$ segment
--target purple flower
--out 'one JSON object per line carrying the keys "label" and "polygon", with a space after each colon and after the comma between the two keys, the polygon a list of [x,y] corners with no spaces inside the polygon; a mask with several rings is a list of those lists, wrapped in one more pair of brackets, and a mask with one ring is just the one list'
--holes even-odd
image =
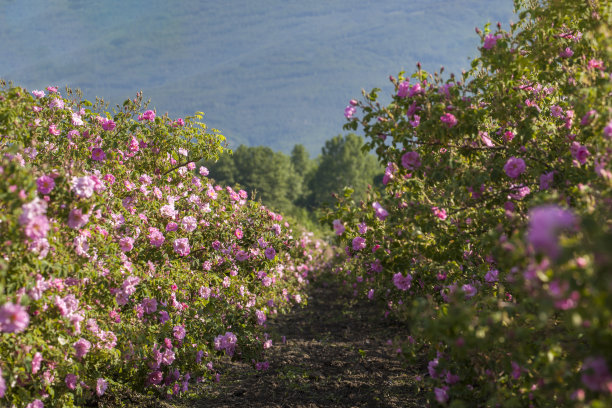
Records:
{"label": "purple flower", "polygon": [[595,110],[589,110],[581,119],[580,125],[583,126],[589,125],[597,115],[597,111]]}
{"label": "purple flower", "polygon": [[150,314],[154,313],[157,309],[157,300],[154,298],[144,298],[141,303],[142,306],[145,313]]}
{"label": "purple flower", "polygon": [[520,200],[529,195],[531,191],[529,187],[521,184],[521,185],[516,186],[516,185],[511,186],[511,191],[508,196],[513,199],[518,200]]}
{"label": "purple flower", "polygon": [[349,105],[345,108],[344,112],[344,116],[348,119],[349,119],[355,114],[356,110],[357,109],[353,106]]}
{"label": "purple flower", "polygon": [[612,137],[612,120],[604,127],[603,132],[605,137],[609,139],[611,139]]}
{"label": "purple flower", "polygon": [[[154,120],[156,116],[155,112],[151,110],[146,110],[141,116],[140,114],[138,120],[141,121],[145,120],[150,121],[154,121]],[[183,125],[184,123],[185,122],[181,119],[178,120],[183,121]]]}
{"label": "purple flower", "polygon": [[33,90],[32,93],[37,99],[39,99],[45,96],[45,92],[40,90]]}
{"label": "purple flower", "polygon": [[266,320],[266,315],[264,311],[260,310],[256,310],[256,312],[255,313],[258,325],[263,325]]}
{"label": "purple flower", "polygon": [[573,228],[576,222],[576,218],[571,211],[552,205],[546,205],[533,208],[529,211],[529,225],[527,235],[527,239],[536,251],[544,253],[552,258],[556,258],[560,252],[558,241],[558,234],[561,230]]}
{"label": "purple flower", "polygon": [[48,130],[50,134],[57,136],[61,134],[61,132],[57,127],[55,124],[51,124],[50,126],[49,124]]}
{"label": "purple flower", "polygon": [[567,47],[559,53],[559,56],[562,58],[569,58],[573,56],[574,54],[574,52],[568,47]]}
{"label": "purple flower", "polygon": [[585,164],[590,153],[586,147],[576,142],[573,142],[571,146],[571,152],[572,156],[582,164]]}
{"label": "purple flower", "polygon": [[130,237],[124,237],[119,240],[119,244],[120,248],[123,252],[128,252],[132,250],[133,248],[134,239]]}
{"label": "purple flower", "polygon": [[483,48],[488,50],[493,48],[496,44],[498,39],[502,37],[498,35],[489,34],[485,37],[484,41]]}
{"label": "purple flower", "polygon": [[477,291],[477,289],[471,284],[465,284],[462,286],[462,290],[467,298],[471,298],[476,295]]}
{"label": "purple flower", "polygon": [[603,357],[589,357],[584,362],[582,366],[582,376],[581,378],[586,387],[593,391],[609,391],[609,384],[612,380],[606,361]]}
{"label": "purple flower", "polygon": [[410,87],[409,80],[407,80],[402,82],[401,82],[398,87],[397,97],[404,98],[408,95],[409,87]]}
{"label": "purple flower", "polygon": [[552,105],[550,109],[551,115],[556,118],[562,118],[564,114],[563,110],[560,106],[556,105]]}
{"label": "purple flower", "polygon": [[0,369],[0,398],[3,398],[6,392],[7,387],[6,384],[1,368]]}
{"label": "purple flower", "polygon": [[231,357],[234,354],[237,341],[236,335],[231,332],[226,332],[225,335],[220,335],[214,338],[214,346],[216,350],[225,350],[226,354]]}
{"label": "purple flower", "polygon": [[420,157],[418,153],[413,151],[412,151],[405,153],[401,158],[401,162],[403,167],[409,170],[414,170],[420,167],[421,166],[421,162]]}
{"label": "purple flower", "polygon": [[366,246],[366,240],[363,238],[359,236],[356,236],[352,241],[352,247],[354,251],[358,251],[364,249]]}
{"label": "purple flower", "polygon": [[445,210],[439,208],[435,206],[431,208],[432,211],[436,217],[442,220],[444,220],[447,218],[447,214]]}
{"label": "purple flower", "polygon": [[444,404],[448,401],[449,397],[448,393],[449,387],[447,386],[444,386],[440,387],[435,387],[434,390],[434,394],[436,399],[440,404]]}
{"label": "purple flower", "polygon": [[27,237],[33,240],[45,238],[50,228],[48,218],[44,215],[38,215],[31,218],[24,228],[24,232]]}
{"label": "purple flower", "polygon": [[447,125],[450,128],[454,127],[457,123],[458,122],[454,115],[450,113],[445,113],[444,115],[440,117],[440,121],[441,121]]}
{"label": "purple flower", "polygon": [[177,340],[181,340],[185,337],[186,333],[184,326],[180,325],[176,325],[178,326],[174,326],[173,331],[173,335]]}
{"label": "purple flower", "polygon": [[269,248],[266,248],[264,253],[266,257],[267,258],[271,260],[275,258],[276,254],[276,253],[275,249],[271,246],[267,247]]}
{"label": "purple flower", "polygon": [[400,273],[399,272],[393,275],[393,282],[395,286],[399,289],[403,291],[410,289],[412,280],[412,276],[408,273],[405,277]]}
{"label": "purple flower", "polygon": [[26,408],[44,408],[44,403],[39,399],[35,399],[35,400],[27,405]]}
{"label": "purple flower", "polygon": [[22,212],[18,220],[20,224],[24,226],[31,222],[34,217],[45,214],[47,209],[47,203],[39,198],[37,197],[32,201],[21,206]]}
{"label": "purple flower", "polygon": [[174,240],[173,245],[174,251],[180,256],[186,256],[190,253],[190,249],[189,242],[187,238],[179,238]]}
{"label": "purple flower", "polygon": [[97,396],[102,396],[105,392],[108,386],[108,382],[102,378],[98,378],[96,384],[96,392]]}
{"label": "purple flower", "polygon": [[37,187],[38,192],[41,194],[48,194],[52,191],[55,186],[55,183],[53,178],[49,176],[45,175],[39,177],[36,181]]}
{"label": "purple flower", "polygon": [[40,352],[36,352],[32,360],[32,374],[36,374],[40,369],[41,364],[42,360],[42,355]]}
{"label": "purple flower", "polygon": [[149,231],[149,235],[148,237],[152,246],[159,247],[162,245],[165,240],[163,233],[156,228],[150,226]]}
{"label": "purple flower", "polygon": [[162,363],[167,365],[171,365],[174,362],[175,358],[175,354],[172,350],[168,349],[166,349],[162,355]]}
{"label": "purple flower", "polygon": [[191,232],[195,230],[197,227],[197,221],[195,217],[191,216],[187,216],[182,219],[181,224],[181,228],[187,232]]}
{"label": "purple flower", "polygon": [[375,211],[375,216],[382,221],[384,221],[389,214],[378,202],[374,202],[372,205]]}
{"label": "purple flower", "polygon": [[161,371],[157,370],[148,375],[147,382],[149,384],[153,385],[157,385],[161,383],[163,379],[163,375]]}
{"label": "purple flower", "polygon": [[82,210],[78,208],[72,210],[69,214],[68,221],[68,226],[74,229],[78,229],[82,227],[87,224],[88,220],[89,220],[90,214],[83,214]]}
{"label": "purple flower", "polygon": [[525,171],[526,167],[524,160],[520,158],[510,157],[504,166],[504,170],[508,177],[513,178],[513,179],[517,178]]}
{"label": "purple flower", "polygon": [[16,333],[24,331],[29,323],[29,315],[24,307],[18,304],[14,304],[10,302],[6,302],[0,309],[0,332],[10,333],[14,332]]}
{"label": "purple flower", "polygon": [[89,176],[79,177],[81,178],[74,177],[71,182],[72,184],[72,190],[78,197],[87,198],[91,197],[93,195],[95,186],[95,181]]}
{"label": "purple flower", "polygon": [[110,119],[103,119],[102,123],[101,121],[102,128],[106,131],[111,131],[115,129],[116,125],[114,121]]}
{"label": "purple flower", "polygon": [[67,374],[65,378],[65,382],[68,389],[73,390],[77,389],[76,388],[77,380],[78,377],[74,374]]}
{"label": "purple flower", "polygon": [[97,147],[92,149],[92,153],[91,156],[92,160],[97,161],[102,161],[106,159],[106,155],[104,151],[100,148]]}
{"label": "purple flower", "polygon": [[541,191],[546,190],[551,187],[552,184],[554,179],[554,171],[550,171],[552,172],[545,173],[541,175],[539,180],[540,188]]}
{"label": "purple flower", "polygon": [[71,115],[71,123],[75,126],[83,126],[84,124],[80,114],[76,112],[73,112]]}
{"label": "purple flower", "polygon": [[491,270],[489,270],[485,275],[485,281],[488,283],[493,283],[498,281],[498,279],[499,271],[495,269]]}
{"label": "purple flower", "polygon": [[59,98],[52,98],[48,105],[49,108],[54,109],[63,109],[64,107],[64,103],[63,99]]}
{"label": "purple flower", "polygon": [[420,123],[420,116],[418,115],[414,115],[412,120],[409,120],[410,125],[414,128],[418,127]]}
{"label": "purple flower", "polygon": [[81,338],[73,344],[76,353],[76,357],[80,359],[88,353],[91,347],[91,343],[87,340],[83,338]]}
{"label": "purple flower", "polygon": [[336,235],[340,236],[341,235],[345,232],[345,228],[343,224],[340,219],[335,219],[332,224],[333,224],[334,232],[335,230]]}
{"label": "purple flower", "polygon": [[423,89],[420,83],[417,83],[411,87],[408,94],[408,97],[412,98],[413,96],[423,92]]}
{"label": "purple flower", "polygon": [[479,132],[479,135],[484,144],[489,147],[493,147],[495,145],[489,137],[487,132]]}

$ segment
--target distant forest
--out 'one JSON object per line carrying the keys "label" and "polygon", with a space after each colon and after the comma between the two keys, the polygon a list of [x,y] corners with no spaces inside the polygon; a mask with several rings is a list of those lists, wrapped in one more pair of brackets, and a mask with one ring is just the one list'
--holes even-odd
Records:
{"label": "distant forest", "polygon": [[242,188],[257,200],[272,209],[293,217],[310,227],[317,228],[316,209],[334,203],[333,194],[342,192],[346,186],[353,190],[353,199],[358,200],[364,198],[369,187],[374,188],[382,186],[383,169],[372,154],[362,151],[363,138],[352,133],[344,136],[339,135],[327,141],[318,157],[311,159],[306,148],[300,144],[295,145],[289,156],[265,146],[249,147],[241,145],[231,154],[223,154],[217,162],[199,162],[209,170],[209,177],[219,184]]}

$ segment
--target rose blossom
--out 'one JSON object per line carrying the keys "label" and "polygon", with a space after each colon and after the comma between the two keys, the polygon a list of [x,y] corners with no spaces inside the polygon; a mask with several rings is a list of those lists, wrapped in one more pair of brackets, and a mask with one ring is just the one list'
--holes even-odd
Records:
{"label": "rose blossom", "polygon": [[440,117],[440,121],[441,121],[447,125],[450,128],[454,127],[457,123],[458,122],[454,115],[453,115],[450,113],[445,113],[444,115]]}
{"label": "rose blossom", "polygon": [[408,274],[405,277],[399,272],[393,275],[393,282],[395,286],[399,289],[405,291],[411,288],[412,275]]}
{"label": "rose blossom", "polygon": [[0,309],[0,332],[10,333],[14,332],[16,333],[24,331],[28,325],[30,319],[29,315],[24,307],[18,304],[14,304],[10,302],[6,302]]}
{"label": "rose blossom", "polygon": [[156,247],[160,247],[163,243],[165,240],[163,233],[156,228],[150,226],[149,231],[149,235],[148,237],[150,241],[150,244]]}
{"label": "rose blossom", "polygon": [[68,221],[68,226],[74,229],[78,229],[86,225],[89,220],[90,214],[84,214],[80,208],[72,209],[69,214]]}
{"label": "rose blossom", "polygon": [[558,242],[558,235],[561,230],[571,228],[575,225],[576,221],[574,214],[570,211],[554,205],[545,205],[533,208],[529,212],[529,225],[527,233],[527,239],[536,251],[543,252],[551,258],[555,258],[560,254],[560,250]]}
{"label": "rose blossom", "polygon": [[508,176],[508,177],[513,178],[517,178],[525,171],[526,167],[524,160],[520,158],[510,157],[504,166],[504,170]]}
{"label": "rose blossom", "polygon": [[74,349],[75,347],[76,357],[79,358],[79,359],[84,356],[88,353],[91,347],[91,343],[87,340],[83,338],[81,338],[73,344]]}
{"label": "rose blossom", "polygon": [[108,382],[102,378],[98,378],[96,384],[96,395],[98,396],[102,396],[105,392],[108,386]]}
{"label": "rose blossom", "polygon": [[78,377],[74,374],[67,374],[65,378],[65,382],[68,389],[73,390],[77,389],[76,388],[77,379]]}
{"label": "rose blossom", "polygon": [[389,214],[378,202],[374,202],[372,205],[375,211],[375,216],[382,221],[384,221]]}
{"label": "rose blossom", "polygon": [[270,246],[271,247],[266,248],[264,252],[265,255],[267,259],[273,260],[275,257],[276,256],[276,252],[274,248]]}
{"label": "rose blossom", "polygon": [[179,239],[175,239],[173,243],[173,247],[176,253],[181,256],[185,256],[189,254],[190,253],[190,249],[189,242],[187,238],[177,238]]}
{"label": "rose blossom", "polygon": [[352,241],[352,247],[354,251],[358,251],[364,249],[366,246],[366,241],[363,237],[357,236]]}
{"label": "rose blossom", "polygon": [[418,153],[413,151],[412,151],[405,153],[401,158],[401,162],[403,167],[409,170],[414,170],[420,167],[421,166],[421,162],[420,157]]}
{"label": "rose blossom", "polygon": [[53,178],[47,175],[44,175],[39,177],[36,181],[37,187],[38,192],[45,195],[50,193],[53,189],[55,187],[55,183]]}
{"label": "rose blossom", "polygon": [[336,235],[341,235],[344,233],[345,229],[344,225],[343,224],[340,219],[335,219],[332,224],[333,224],[334,232],[335,230]]}

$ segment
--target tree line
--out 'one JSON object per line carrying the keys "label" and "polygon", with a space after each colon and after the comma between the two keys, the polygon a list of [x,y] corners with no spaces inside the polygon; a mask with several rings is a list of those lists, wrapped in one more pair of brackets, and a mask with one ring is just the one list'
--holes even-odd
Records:
{"label": "tree line", "polygon": [[364,198],[369,185],[375,187],[381,184],[383,170],[375,156],[361,149],[364,143],[363,138],[350,132],[344,136],[338,135],[326,141],[319,156],[312,159],[303,144],[296,144],[289,155],[275,151],[266,146],[249,147],[244,145],[240,146],[230,154],[224,154],[216,161],[205,161],[198,163],[210,169],[210,177],[220,184],[243,188],[255,199],[272,209],[294,217],[309,226],[316,224],[316,209],[334,203],[333,194],[342,191],[347,186],[354,190],[353,197],[357,200]]}

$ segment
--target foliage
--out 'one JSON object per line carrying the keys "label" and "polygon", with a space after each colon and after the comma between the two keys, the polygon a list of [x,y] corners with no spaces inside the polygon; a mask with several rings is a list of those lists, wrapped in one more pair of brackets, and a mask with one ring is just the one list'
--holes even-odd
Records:
{"label": "foliage", "polygon": [[327,215],[345,249],[345,259],[334,271],[368,301],[376,301],[410,325],[414,334],[403,343],[403,355],[417,365],[425,352],[429,357],[423,383],[433,405],[466,406],[565,406],[600,407],[612,405],[612,285],[610,248],[612,244],[612,173],[610,169],[612,146],[612,112],[611,97],[612,39],[609,2],[553,0],[540,2],[516,1],[521,20],[507,31],[501,28],[477,30],[482,42],[480,56],[460,78],[429,74],[420,68],[408,78],[403,71],[391,81],[395,90],[389,105],[378,102],[379,88],[364,94],[363,102],[351,101],[346,111],[348,131],[362,127],[367,137],[366,149],[375,149],[381,163],[386,164],[384,195],[372,193],[366,203],[355,203],[348,192]]}
{"label": "foliage", "polygon": [[221,155],[216,161],[212,160],[204,161],[200,163],[212,172],[216,181],[220,183],[243,188],[268,207],[294,217],[312,230],[318,230],[315,212],[318,208],[331,202],[335,193],[349,186],[354,192],[355,197],[360,198],[364,197],[369,184],[374,184],[375,176],[383,173],[373,154],[360,150],[364,139],[354,134],[343,136],[339,135],[327,141],[320,156],[312,161],[303,145],[295,145],[291,157],[263,146],[249,147],[242,145],[230,154]]}
{"label": "foliage", "polygon": [[318,166],[309,182],[309,186],[312,192],[310,200],[311,205],[317,206],[329,204],[333,201],[333,194],[349,186],[353,191],[356,199],[363,198],[369,185],[373,184],[375,176],[382,171],[374,156],[369,154],[367,150],[362,150],[363,140],[360,136],[350,133],[343,137],[339,135],[327,141],[322,149],[322,153],[318,161]]}
{"label": "foliage", "polygon": [[215,158],[223,152],[224,137],[201,122],[201,115],[174,120],[142,108],[140,95],[112,112],[101,112],[102,101],[94,105],[69,91],[66,99],[55,88],[27,93],[23,88],[2,86],[0,93],[0,234],[3,238],[0,250],[0,406],[76,406],[103,394],[107,387],[126,387],[168,397],[186,391],[194,381],[210,381],[218,377],[214,364],[225,355],[253,362],[260,369],[265,368],[263,350],[273,345],[265,330],[265,318],[301,301],[309,270],[320,260],[322,247],[307,235],[296,236],[282,216],[247,198],[248,193],[211,184],[204,170],[195,174],[195,161]]}

